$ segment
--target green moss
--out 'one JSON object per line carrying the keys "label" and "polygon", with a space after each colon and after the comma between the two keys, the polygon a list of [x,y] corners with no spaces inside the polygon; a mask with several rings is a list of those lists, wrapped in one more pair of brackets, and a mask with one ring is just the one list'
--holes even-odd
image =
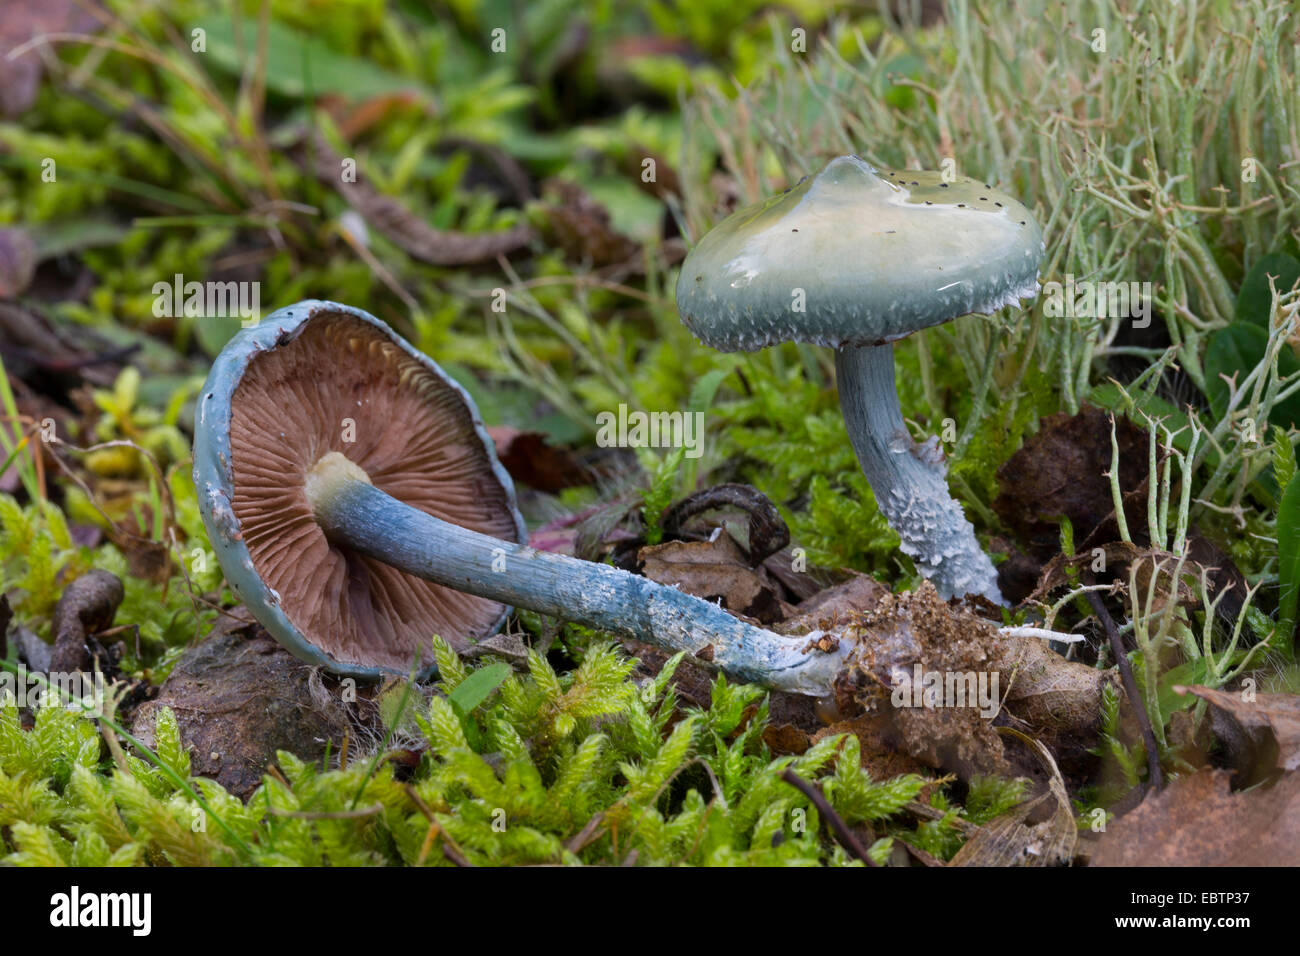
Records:
{"label": "green moss", "polygon": [[[773,757],[762,740],[769,714],[763,689],[715,679],[708,708],[683,708],[669,681],[683,658],[678,654],[655,678],[638,685],[631,662],[606,643],[590,646],[574,671],[560,674],[534,653],[526,675],[512,675],[458,707],[457,691],[498,665],[468,666],[439,641],[435,652],[446,678],[423,712],[413,715],[428,748],[412,780],[399,783],[386,760],[353,761],[346,769],[316,767],[282,751],[277,774],[268,775],[245,804],[211,781],[194,779],[174,715],[164,707],[157,716],[154,750],[127,755],[124,767],[105,762],[95,721],[58,705],[38,708],[34,729],[23,730],[12,702],[0,710],[0,836],[10,864],[141,864],[451,865],[456,860],[481,865],[616,863],[632,859],[643,865],[840,865],[852,862],[828,836],[808,798],[780,778],[788,768],[815,784],[844,821],[888,834],[871,851],[882,860],[895,835],[933,846],[929,823],[915,830],[901,810],[928,781],[914,774],[877,782],[862,769],[856,737],[827,737],[799,756]],[[984,782],[971,787],[969,817],[981,823],[1012,807],[1023,792],[1015,782]],[[961,836],[949,833],[944,846],[955,852]]]}

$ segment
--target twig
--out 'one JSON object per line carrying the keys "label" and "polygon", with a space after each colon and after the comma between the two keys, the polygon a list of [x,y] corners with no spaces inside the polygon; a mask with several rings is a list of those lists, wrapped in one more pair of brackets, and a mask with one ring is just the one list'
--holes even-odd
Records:
{"label": "twig", "polygon": [[465,868],[474,868],[475,865],[471,862],[453,845],[444,829],[440,829],[440,833],[443,838],[441,845],[442,852],[445,858],[458,867]]}
{"label": "twig", "polygon": [[444,857],[458,867],[467,868],[474,868],[474,864],[467,859],[452,837],[438,821],[432,810],[411,784],[407,783],[402,786],[404,791],[421,813],[431,824],[418,858],[417,863],[422,865],[434,838],[441,837],[440,845]]}
{"label": "twig", "polygon": [[869,866],[878,866],[845,822],[830,805],[821,790],[801,778],[792,769],[786,769],[781,776],[783,780],[803,793],[813,804],[829,826],[837,842],[849,853]]}
{"label": "twig", "polygon": [[578,833],[567,842],[566,849],[576,855],[598,838],[604,821],[604,812],[599,812],[590,819]]}
{"label": "twig", "polygon": [[[1089,591],[1086,596],[1093,610],[1101,621],[1109,639],[1121,676],[1125,691],[1135,711],[1147,753],[1149,772],[1148,784],[1158,790],[1163,790],[1163,779],[1159,761],[1159,754],[1149,716],[1140,695],[1132,668],[1125,651],[1120,633],[1112,617],[1097,592]],[[1092,583],[1090,574],[1087,583]]]}
{"label": "twig", "polygon": [[412,801],[420,812],[431,822],[437,822],[432,810],[410,783],[404,783],[402,788],[406,794]]}

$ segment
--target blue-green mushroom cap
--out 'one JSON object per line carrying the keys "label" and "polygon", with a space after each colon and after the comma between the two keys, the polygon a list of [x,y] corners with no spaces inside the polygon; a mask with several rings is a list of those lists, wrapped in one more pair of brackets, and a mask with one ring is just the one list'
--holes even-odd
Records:
{"label": "blue-green mushroom cap", "polygon": [[317,525],[302,490],[307,473],[324,454],[338,451],[364,469],[375,486],[411,506],[450,522],[512,542],[528,540],[511,483],[470,396],[435,363],[367,312],[337,303],[309,300],[283,308],[236,334],[215,360],[197,405],[194,450],[194,478],[205,528],[230,585],[267,631],[298,658],[341,675],[365,679],[434,669],[430,640],[436,633],[460,649],[497,630],[510,610],[502,604],[443,587],[332,544]]}
{"label": "blue-green mushroom cap", "polygon": [[1023,204],[979,181],[959,176],[949,183],[940,172],[878,170],[856,156],[841,156],[785,193],[737,211],[702,237],[684,261],[677,286],[677,306],[684,322],[704,344],[722,351],[752,351],[787,340],[834,347],[882,344],[969,313],[987,314],[1037,295],[1037,275],[1044,248],[1040,228]]}

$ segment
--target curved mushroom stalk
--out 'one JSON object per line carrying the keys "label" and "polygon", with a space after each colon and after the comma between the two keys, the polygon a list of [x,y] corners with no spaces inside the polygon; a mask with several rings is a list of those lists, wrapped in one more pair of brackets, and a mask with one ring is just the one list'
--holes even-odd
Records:
{"label": "curved mushroom stalk", "polygon": [[322,457],[309,474],[304,489],[316,520],[328,539],[408,573],[451,588],[676,651],[696,653],[710,649],[713,665],[740,679],[799,694],[826,697],[849,649],[847,640],[828,653],[814,648],[821,631],[793,639],[747,624],[712,603],[610,566],[540,551],[453,525],[412,507],[374,487],[363,470],[340,453],[331,452]]}
{"label": "curved mushroom stalk", "polygon": [[902,418],[896,390],[892,343],[875,346],[838,348],[836,366],[841,407],[852,445],[882,512],[901,539],[901,550],[913,558],[920,573],[931,581],[942,598],[980,593],[995,603],[1004,604],[992,562],[979,546],[973,527],[949,492],[942,463],[923,459],[920,448],[913,443]]}

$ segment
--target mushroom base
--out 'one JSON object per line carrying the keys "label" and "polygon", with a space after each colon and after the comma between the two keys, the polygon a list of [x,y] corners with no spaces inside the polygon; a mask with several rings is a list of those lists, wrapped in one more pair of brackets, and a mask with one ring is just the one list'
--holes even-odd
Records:
{"label": "mushroom base", "polygon": [[875,346],[838,348],[836,364],[840,402],[850,439],[879,507],[901,539],[901,550],[913,558],[919,572],[930,581],[944,599],[976,593],[1004,605],[993,564],[978,544],[973,527],[949,492],[942,457],[912,442],[902,417],[897,395],[892,343]]}

